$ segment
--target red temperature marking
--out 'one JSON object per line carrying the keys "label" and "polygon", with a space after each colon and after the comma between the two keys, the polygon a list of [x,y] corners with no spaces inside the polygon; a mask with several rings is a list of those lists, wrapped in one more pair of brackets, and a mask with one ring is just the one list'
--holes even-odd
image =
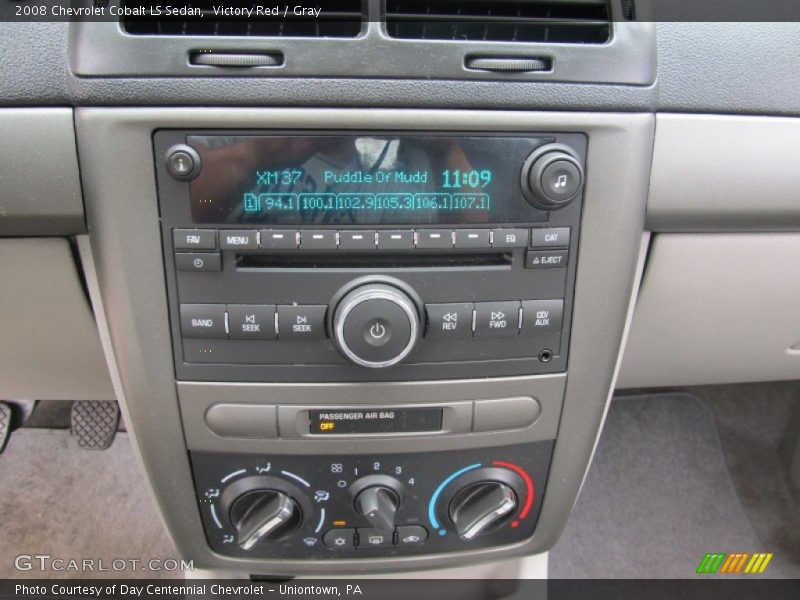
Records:
{"label": "red temperature marking", "polygon": [[522,477],[526,487],[526,499],[523,507],[518,516],[520,520],[525,518],[533,505],[535,490],[533,482],[529,474],[523,469],[517,465],[502,461],[493,461],[492,464],[496,466],[507,468],[515,472]]}

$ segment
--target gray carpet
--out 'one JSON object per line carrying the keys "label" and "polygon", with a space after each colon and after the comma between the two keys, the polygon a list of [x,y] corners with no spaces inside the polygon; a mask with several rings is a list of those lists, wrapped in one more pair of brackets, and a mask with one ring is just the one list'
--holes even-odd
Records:
{"label": "gray carpet", "polygon": [[[775,557],[764,575],[775,577],[800,576],[800,569],[774,548],[765,548],[747,519],[727,469],[711,411],[706,404],[690,394],[668,393],[618,399],[612,403],[595,458],[572,516],[561,539],[550,554],[550,576],[558,578],[683,578],[695,576],[695,570],[706,552],[776,552]],[[800,532],[796,530],[788,535],[798,536]]]}
{"label": "gray carpet", "polygon": [[800,383],[796,382],[767,383],[701,387],[692,389],[713,411],[728,466],[739,496],[748,518],[762,542],[773,551],[800,565],[800,491],[792,488],[788,475],[789,465],[800,431]]}
{"label": "gray carpet", "polygon": [[[0,578],[81,576],[73,572],[38,571],[18,572],[14,565],[16,555],[38,555],[67,559],[103,559],[109,567],[112,559],[136,559],[141,560],[179,558],[161,522],[133,454],[127,435],[119,433],[109,451],[80,451],[68,431],[24,429],[13,433],[5,452],[0,455],[0,514],[3,518],[0,533]],[[118,572],[82,573],[86,577],[168,577],[176,574],[127,570]]]}

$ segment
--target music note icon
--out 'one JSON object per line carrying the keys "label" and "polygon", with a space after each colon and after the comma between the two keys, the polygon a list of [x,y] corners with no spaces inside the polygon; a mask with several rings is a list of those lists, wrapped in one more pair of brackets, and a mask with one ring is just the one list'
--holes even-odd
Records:
{"label": "music note icon", "polygon": [[567,175],[563,174],[558,176],[556,183],[554,184],[554,188],[558,189],[566,187],[567,183]]}

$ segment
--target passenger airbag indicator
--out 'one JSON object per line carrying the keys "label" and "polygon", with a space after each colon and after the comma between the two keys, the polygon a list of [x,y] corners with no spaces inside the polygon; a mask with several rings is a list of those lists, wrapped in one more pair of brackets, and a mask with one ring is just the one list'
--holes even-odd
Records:
{"label": "passenger airbag indicator", "polygon": [[442,427],[442,408],[374,408],[315,410],[309,410],[309,430],[311,434],[382,434],[426,432],[440,431]]}

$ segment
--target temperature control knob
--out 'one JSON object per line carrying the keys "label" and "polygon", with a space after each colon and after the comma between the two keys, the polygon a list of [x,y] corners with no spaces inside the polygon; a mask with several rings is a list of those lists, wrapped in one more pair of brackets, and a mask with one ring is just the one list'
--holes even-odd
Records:
{"label": "temperature control knob", "polygon": [[276,541],[286,537],[298,528],[302,519],[302,512],[294,499],[283,492],[271,489],[259,489],[245,493],[234,500],[230,509],[230,520],[237,533],[236,543],[244,550],[248,550],[260,541]]}
{"label": "temperature control knob", "polygon": [[336,305],[332,324],[334,340],[342,353],[354,363],[365,367],[380,368],[392,366],[404,359],[413,349],[420,335],[420,315],[417,305],[407,293],[395,286],[377,282],[359,286],[347,293]]}
{"label": "temperature control knob", "polygon": [[555,210],[565,207],[579,195],[584,183],[584,172],[582,164],[574,150],[561,144],[548,144],[536,150],[525,162],[522,169],[521,178],[522,191],[527,200],[536,207],[546,210]]}
{"label": "temperature control knob", "polygon": [[494,481],[481,481],[470,485],[458,492],[451,501],[449,508],[449,515],[459,536],[463,539],[468,541],[482,534],[490,532],[498,525],[502,524],[517,506],[517,498],[515,492],[508,486],[502,483]]}

